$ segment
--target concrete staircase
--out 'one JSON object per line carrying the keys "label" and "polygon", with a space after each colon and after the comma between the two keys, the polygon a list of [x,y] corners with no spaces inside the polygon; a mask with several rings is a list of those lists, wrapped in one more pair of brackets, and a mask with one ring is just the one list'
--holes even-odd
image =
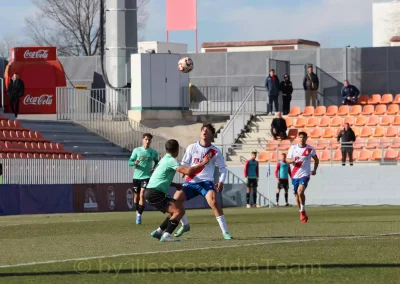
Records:
{"label": "concrete staircase", "polygon": [[272,119],[276,116],[259,115],[261,116],[256,116],[250,121],[248,125],[247,132],[243,133],[236,144],[229,151],[227,158],[227,164],[236,165],[245,163],[246,160],[250,158],[252,151],[256,151],[259,153],[263,151],[268,141],[272,139],[272,135],[270,133]]}
{"label": "concrete staircase", "polygon": [[44,138],[50,140],[54,143],[62,143],[65,150],[74,153],[83,155],[86,159],[128,159],[131,153],[125,149],[114,145],[113,143],[93,133],[87,131],[84,127],[68,122],[62,122],[50,120],[30,120],[19,119],[23,127],[28,128],[33,131],[37,131],[41,132]]}

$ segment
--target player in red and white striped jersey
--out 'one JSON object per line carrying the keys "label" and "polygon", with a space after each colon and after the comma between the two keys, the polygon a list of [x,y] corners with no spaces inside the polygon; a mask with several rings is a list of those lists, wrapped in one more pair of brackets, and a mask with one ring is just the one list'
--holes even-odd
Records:
{"label": "player in red and white striped jersey", "polygon": [[[211,144],[215,133],[215,128],[210,124],[203,124],[201,131],[200,141],[199,141],[188,146],[182,161],[182,165],[189,167],[201,163],[205,156],[210,156],[210,162],[197,171],[194,175],[185,177],[186,179],[181,190],[175,193],[174,199],[182,202],[189,200],[200,195],[204,197],[213,211],[219,224],[225,239],[232,239],[232,238],[228,231],[227,226],[221,205],[217,202],[216,195],[216,191],[222,191],[227,172],[225,161],[221,152],[219,149]],[[185,214],[181,220],[182,225],[180,229],[175,233],[174,237],[179,237],[190,230],[190,225]],[[215,166],[218,166],[220,174],[219,181],[215,186],[214,181]]]}
{"label": "player in red and white striped jersey", "polygon": [[[309,180],[311,175],[315,175],[319,164],[319,160],[313,147],[306,144],[307,138],[307,133],[303,132],[299,132],[299,144],[293,145],[290,147],[289,152],[287,158],[287,162],[293,164],[293,168],[291,172],[292,176],[292,181],[294,193],[298,206],[300,210],[300,220],[304,223],[308,221],[308,217],[305,211],[305,191],[308,185]],[[311,159],[315,160],[314,161],[314,168],[315,169],[311,170]]]}

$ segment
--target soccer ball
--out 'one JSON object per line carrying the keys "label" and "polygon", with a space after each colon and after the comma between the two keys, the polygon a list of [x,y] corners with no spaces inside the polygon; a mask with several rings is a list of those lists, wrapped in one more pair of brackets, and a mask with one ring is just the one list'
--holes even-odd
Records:
{"label": "soccer ball", "polygon": [[194,65],[192,59],[188,57],[183,57],[185,58],[181,58],[178,63],[178,67],[179,71],[183,72],[184,73],[188,73],[192,71],[194,67]]}

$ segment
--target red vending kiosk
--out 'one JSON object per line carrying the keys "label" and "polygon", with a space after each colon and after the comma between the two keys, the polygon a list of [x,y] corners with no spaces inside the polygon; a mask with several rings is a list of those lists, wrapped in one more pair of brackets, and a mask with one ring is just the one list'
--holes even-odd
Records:
{"label": "red vending kiosk", "polygon": [[[21,98],[19,112],[21,114],[56,114],[56,87],[66,87],[66,77],[61,62],[57,60],[57,52],[56,47],[15,47],[11,49],[11,59],[6,68],[4,76],[6,91],[14,73],[18,73],[25,85],[25,95]],[[10,103],[10,98],[7,94],[5,98],[5,112],[11,112]]]}

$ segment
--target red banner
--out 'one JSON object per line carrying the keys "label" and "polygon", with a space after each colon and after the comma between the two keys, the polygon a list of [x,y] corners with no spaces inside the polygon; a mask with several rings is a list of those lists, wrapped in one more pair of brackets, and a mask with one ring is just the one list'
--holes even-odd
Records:
{"label": "red banner", "polygon": [[197,30],[197,5],[196,0],[166,0],[166,16],[167,22],[166,27],[167,31],[180,30]]}
{"label": "red banner", "polygon": [[57,52],[56,47],[15,47],[11,49],[11,62],[26,61],[53,61],[57,60]]}

